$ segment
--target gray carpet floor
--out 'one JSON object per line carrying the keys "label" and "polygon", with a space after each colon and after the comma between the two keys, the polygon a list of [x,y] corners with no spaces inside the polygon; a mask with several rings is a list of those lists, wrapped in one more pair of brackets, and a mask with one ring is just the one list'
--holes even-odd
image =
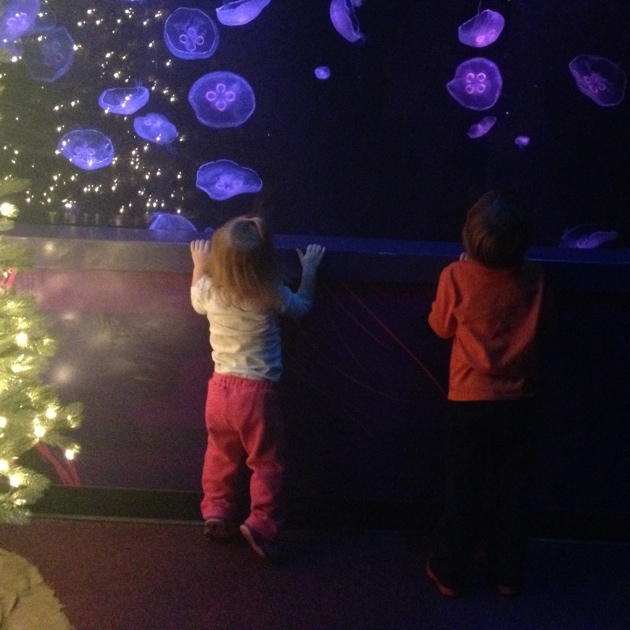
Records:
{"label": "gray carpet floor", "polygon": [[199,523],[105,521],[37,517],[28,525],[0,525],[0,547],[24,557],[34,564],[62,604],[64,612],[76,630],[230,630],[389,629],[474,630],[480,629],[569,630],[628,630],[630,626],[630,543],[600,543],[533,539],[530,546],[526,589],[516,598],[504,598],[485,582],[481,573],[475,576],[471,593],[455,601],[440,596],[423,574],[427,542],[426,535],[406,532],[326,529],[311,531],[303,529],[287,531],[288,559],[274,567],[259,560],[241,539],[221,544],[206,542]]}

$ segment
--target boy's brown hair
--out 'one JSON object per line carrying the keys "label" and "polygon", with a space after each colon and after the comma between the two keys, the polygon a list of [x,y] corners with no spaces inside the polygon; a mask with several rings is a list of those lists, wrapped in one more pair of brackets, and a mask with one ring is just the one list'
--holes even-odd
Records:
{"label": "boy's brown hair", "polygon": [[273,239],[262,218],[248,215],[234,218],[215,231],[212,237],[207,270],[219,297],[224,303],[241,308],[260,307],[278,307],[280,302],[279,285],[279,276],[273,244]]}
{"label": "boy's brown hair", "polygon": [[497,191],[488,191],[469,210],[463,230],[462,237],[467,256],[488,267],[499,268],[506,268],[520,265],[524,258],[528,245],[529,236],[526,221],[525,210],[522,204],[511,196]]}

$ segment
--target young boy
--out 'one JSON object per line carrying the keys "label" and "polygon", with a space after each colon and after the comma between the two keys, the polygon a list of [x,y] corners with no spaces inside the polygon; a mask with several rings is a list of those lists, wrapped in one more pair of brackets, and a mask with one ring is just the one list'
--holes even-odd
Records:
{"label": "young boy", "polygon": [[528,238],[523,208],[512,199],[494,191],[484,194],[468,213],[463,232],[464,252],[458,261],[449,265],[442,271],[429,319],[430,326],[438,336],[452,340],[446,422],[446,495],[444,511],[437,525],[426,568],[427,574],[443,595],[455,597],[465,589],[468,571],[481,536],[487,535],[487,556],[490,578],[503,595],[515,595],[521,586],[527,545],[527,500],[533,441],[533,408],[538,386],[538,350],[540,331],[549,325],[553,312],[541,267],[525,261]]}

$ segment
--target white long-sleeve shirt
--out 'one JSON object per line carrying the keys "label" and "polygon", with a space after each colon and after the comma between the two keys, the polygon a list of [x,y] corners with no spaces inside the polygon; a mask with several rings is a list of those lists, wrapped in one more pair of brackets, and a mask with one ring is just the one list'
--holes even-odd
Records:
{"label": "white long-sleeve shirt", "polygon": [[282,306],[279,311],[270,308],[262,309],[258,308],[244,309],[223,304],[217,297],[210,277],[203,275],[191,289],[191,301],[193,308],[197,313],[206,315],[210,325],[210,341],[215,372],[225,374],[234,374],[249,378],[279,380],[282,372],[280,329],[278,319],[278,313],[296,317],[304,315],[312,308],[312,290],[294,292],[282,284],[280,290]]}

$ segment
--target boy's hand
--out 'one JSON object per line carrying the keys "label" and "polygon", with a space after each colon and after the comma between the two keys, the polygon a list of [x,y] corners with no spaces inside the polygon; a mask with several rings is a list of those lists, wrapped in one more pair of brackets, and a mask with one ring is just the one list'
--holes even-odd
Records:
{"label": "boy's hand", "polygon": [[210,241],[206,240],[193,240],[190,244],[190,249],[193,262],[195,267],[203,267],[205,264],[209,255],[210,247]]}
{"label": "boy's hand", "polygon": [[296,250],[298,254],[302,267],[306,271],[315,272],[321,262],[326,250],[323,246],[316,244],[309,244],[304,253],[299,249]]}

